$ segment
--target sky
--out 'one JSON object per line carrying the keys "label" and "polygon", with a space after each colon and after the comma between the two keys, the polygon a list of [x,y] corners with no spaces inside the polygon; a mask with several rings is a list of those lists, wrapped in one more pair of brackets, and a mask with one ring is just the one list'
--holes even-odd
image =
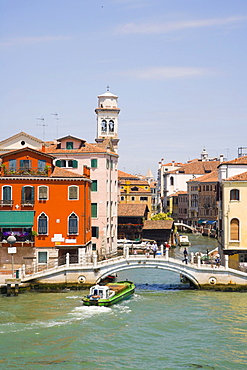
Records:
{"label": "sky", "polygon": [[159,162],[184,162],[199,157],[204,147],[211,158],[223,154],[226,159],[237,158],[239,147],[247,147],[246,121],[247,117],[247,0],[65,0],[0,0],[0,141],[23,131],[40,139],[51,140],[68,135],[75,136],[93,143],[96,136],[96,115],[94,111],[98,103],[98,96],[106,91],[109,85],[110,92],[118,96],[118,105],[121,110],[119,117],[119,169],[132,174],[146,174],[149,168],[156,179]]}

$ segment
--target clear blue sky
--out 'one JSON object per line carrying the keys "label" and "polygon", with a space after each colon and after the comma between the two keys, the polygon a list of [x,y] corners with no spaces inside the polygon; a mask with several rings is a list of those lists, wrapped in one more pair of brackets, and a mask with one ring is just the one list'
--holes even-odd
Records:
{"label": "clear blue sky", "polygon": [[[205,146],[210,156],[224,155],[230,159],[237,157],[237,147],[247,146],[246,124],[247,120],[247,0],[42,0],[0,0],[0,118],[1,126],[0,141],[21,131],[43,138],[43,127],[37,125],[45,123],[45,141],[70,134],[94,143],[96,132],[96,117],[94,110],[97,105],[97,96],[105,92],[108,84],[111,92],[119,96],[120,117],[119,124],[119,168],[127,172],[146,174],[149,167],[156,176],[159,161],[163,157],[165,163],[173,160],[183,162],[198,157]],[[58,113],[59,120],[55,119],[52,113]],[[36,120],[43,117],[45,121]]]}

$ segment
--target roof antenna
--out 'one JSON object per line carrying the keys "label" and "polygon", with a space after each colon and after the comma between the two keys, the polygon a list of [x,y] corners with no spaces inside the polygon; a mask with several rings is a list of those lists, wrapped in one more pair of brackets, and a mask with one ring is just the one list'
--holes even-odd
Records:
{"label": "roof antenna", "polygon": [[108,84],[107,86],[106,89],[107,87],[107,91],[108,93],[110,88]]}
{"label": "roof antenna", "polygon": [[37,124],[37,126],[43,126],[43,142],[45,139],[45,126],[49,126],[47,125],[45,125],[44,120],[45,120],[42,116],[41,118],[37,118],[35,119],[40,120],[44,122],[41,124]]}
{"label": "roof antenna", "polygon": [[[55,116],[54,119],[56,119],[58,121],[59,120],[58,115],[58,113],[52,113],[51,115]],[[57,140],[58,138],[58,123],[57,121],[56,134]]]}

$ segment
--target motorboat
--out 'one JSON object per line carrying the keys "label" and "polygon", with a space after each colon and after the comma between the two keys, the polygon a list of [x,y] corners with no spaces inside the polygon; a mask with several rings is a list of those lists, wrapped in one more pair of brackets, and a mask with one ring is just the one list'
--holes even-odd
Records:
{"label": "motorboat", "polygon": [[84,305],[89,306],[110,306],[113,304],[117,303],[122,300],[129,297],[130,295],[134,293],[135,287],[134,283],[126,280],[127,281],[122,281],[114,283],[109,283],[105,285],[101,285],[97,284],[91,287],[89,295],[85,296],[82,300]]}

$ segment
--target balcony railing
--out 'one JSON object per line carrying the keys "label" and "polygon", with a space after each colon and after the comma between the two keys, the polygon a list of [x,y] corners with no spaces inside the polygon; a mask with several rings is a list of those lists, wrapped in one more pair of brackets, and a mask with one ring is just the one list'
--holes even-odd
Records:
{"label": "balcony railing", "polygon": [[35,202],[34,200],[22,200],[21,203],[22,208],[23,207],[28,206],[29,207],[33,207]]}
{"label": "balcony railing", "polygon": [[49,167],[41,168],[34,167],[26,168],[21,167],[13,168],[2,167],[4,176],[44,176],[48,176],[48,171]]}
{"label": "balcony railing", "polygon": [[13,206],[13,200],[0,200],[0,206]]}

